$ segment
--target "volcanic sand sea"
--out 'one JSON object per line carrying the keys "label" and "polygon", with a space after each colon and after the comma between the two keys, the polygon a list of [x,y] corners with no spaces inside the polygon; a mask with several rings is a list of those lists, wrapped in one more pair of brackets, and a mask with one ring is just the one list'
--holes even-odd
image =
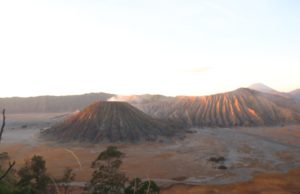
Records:
{"label": "volcanic sand sea", "polygon": [[[225,129],[194,129],[194,134],[188,134],[184,140],[165,143],[114,144],[126,155],[122,169],[129,177],[155,178],[163,186],[168,188],[161,193],[256,193],[299,193],[300,189],[300,136],[300,126],[295,126]],[[90,167],[91,163],[108,144],[93,144],[72,143],[64,144],[46,141],[38,138],[39,130],[29,129],[20,129],[18,130],[6,130],[3,137],[3,141],[0,146],[0,152],[8,152],[11,160],[16,160],[18,169],[23,164],[25,159],[29,159],[34,155],[42,155],[46,160],[49,174],[55,178],[61,177],[65,167],[73,167],[77,175],[76,182],[81,183],[89,180],[92,171]],[[213,156],[222,156],[226,158],[225,164],[229,170],[215,169],[215,165],[207,160]],[[255,178],[250,180],[255,173]]]}
{"label": "volcanic sand sea", "polygon": [[289,171],[288,173],[263,173],[256,176],[251,180],[246,182],[236,183],[225,185],[204,185],[198,186],[182,185],[174,185],[168,188],[162,190],[161,194],[300,194],[300,167]]}

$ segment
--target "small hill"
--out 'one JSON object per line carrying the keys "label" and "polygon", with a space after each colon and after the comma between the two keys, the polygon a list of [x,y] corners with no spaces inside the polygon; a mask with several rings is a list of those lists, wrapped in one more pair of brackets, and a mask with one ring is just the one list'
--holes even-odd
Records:
{"label": "small hill", "polygon": [[97,143],[98,142],[116,142],[120,141],[131,142],[136,142],[142,140],[154,140],[161,136],[168,137],[174,135],[175,131],[172,127],[165,122],[151,117],[129,104],[125,102],[106,102],[103,101],[94,103],[78,113],[70,117],[63,122],[43,132],[43,136],[55,138],[56,140],[67,141],[85,141]]}
{"label": "small hill", "polygon": [[172,120],[182,123],[186,126],[191,127],[221,127],[244,126],[257,126],[274,125],[290,123],[296,123],[300,122],[300,106],[299,102],[289,98],[277,95],[264,93],[249,89],[243,88],[231,92],[207,96],[196,97],[182,96],[174,98],[162,99],[149,103],[133,103],[133,105],[137,106],[146,113],[154,117]]}

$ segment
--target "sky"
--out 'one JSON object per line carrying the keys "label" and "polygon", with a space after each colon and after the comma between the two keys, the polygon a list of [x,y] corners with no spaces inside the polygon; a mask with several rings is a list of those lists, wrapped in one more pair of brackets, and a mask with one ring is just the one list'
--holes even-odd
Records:
{"label": "sky", "polygon": [[173,96],[178,95],[205,95],[233,90],[260,82],[281,91],[287,92],[300,87],[300,1],[296,0],[181,0],[63,0],[36,1],[22,0],[0,0],[0,78],[1,84],[0,97],[51,95],[66,95],[96,92],[105,92],[125,95],[136,94],[161,94]]}

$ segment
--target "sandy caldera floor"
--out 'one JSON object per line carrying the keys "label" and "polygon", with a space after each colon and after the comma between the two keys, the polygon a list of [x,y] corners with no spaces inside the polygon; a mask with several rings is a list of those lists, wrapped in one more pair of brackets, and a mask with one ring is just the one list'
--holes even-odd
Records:
{"label": "sandy caldera floor", "polygon": [[178,185],[174,185],[168,188],[162,190],[161,194],[300,194],[300,168],[291,170],[287,173],[263,173],[255,176],[252,180],[240,183],[235,183],[223,185],[203,185],[199,186],[183,185],[182,184]]}
{"label": "sandy caldera floor", "polygon": [[[130,177],[153,178],[162,186],[167,187],[174,184],[203,185],[217,184],[219,185],[251,180],[253,175],[263,172],[285,172],[290,169],[300,167],[300,126],[295,126],[275,127],[245,128],[227,129],[229,128],[215,129],[208,128],[202,129],[194,129],[182,140],[176,140],[165,143],[116,144],[125,155],[124,162],[121,169]],[[67,144],[45,141],[39,137],[39,130],[33,129],[17,129],[13,130],[5,130],[3,140],[0,145],[0,152],[8,152],[10,156],[10,160],[16,160],[17,164],[17,168],[24,164],[24,160],[31,158],[34,155],[41,155],[47,160],[47,168],[50,175],[55,178],[60,178],[65,168],[70,167],[74,169],[77,175],[76,180],[78,185],[83,184],[90,179],[92,170],[90,166],[92,162],[98,155],[102,151],[109,145],[107,144],[99,144],[95,145],[78,143]],[[183,186],[180,185],[169,188],[170,192],[163,191],[167,193],[176,193],[174,189],[179,192],[188,188],[199,189],[199,187]],[[223,156],[226,160],[223,164],[210,162],[209,158]],[[228,170],[221,170],[217,168],[221,165],[227,166]],[[190,193],[201,193],[196,190]],[[262,184],[268,184],[265,180]],[[262,181],[259,177],[257,180]]]}

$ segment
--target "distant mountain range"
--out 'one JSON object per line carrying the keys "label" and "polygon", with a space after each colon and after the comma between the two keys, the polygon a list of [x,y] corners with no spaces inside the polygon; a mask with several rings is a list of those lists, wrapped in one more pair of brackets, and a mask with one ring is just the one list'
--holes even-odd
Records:
{"label": "distant mountain range", "polygon": [[[97,101],[124,101],[129,103],[142,111],[151,117],[171,121],[177,126],[190,127],[218,127],[249,126],[274,125],[282,124],[295,123],[300,122],[300,89],[289,93],[285,93],[279,92],[262,84],[255,84],[247,88],[243,88],[230,92],[206,96],[185,96],[169,97],[161,95],[143,95],[121,96],[104,93],[97,93],[69,96],[47,96],[24,98],[0,98],[0,108],[6,108],[8,113],[58,113],[73,112],[77,110],[82,110],[89,105]],[[82,113],[83,116],[89,113]],[[136,115],[139,112],[135,111]]]}
{"label": "distant mountain range", "polygon": [[28,97],[24,97],[0,98],[0,107],[1,109],[5,108],[8,114],[13,113],[57,113],[72,112],[77,110],[81,110],[90,104],[96,101],[105,101],[116,95],[105,93],[91,93],[89,94],[78,95],[62,96],[48,96]]}

